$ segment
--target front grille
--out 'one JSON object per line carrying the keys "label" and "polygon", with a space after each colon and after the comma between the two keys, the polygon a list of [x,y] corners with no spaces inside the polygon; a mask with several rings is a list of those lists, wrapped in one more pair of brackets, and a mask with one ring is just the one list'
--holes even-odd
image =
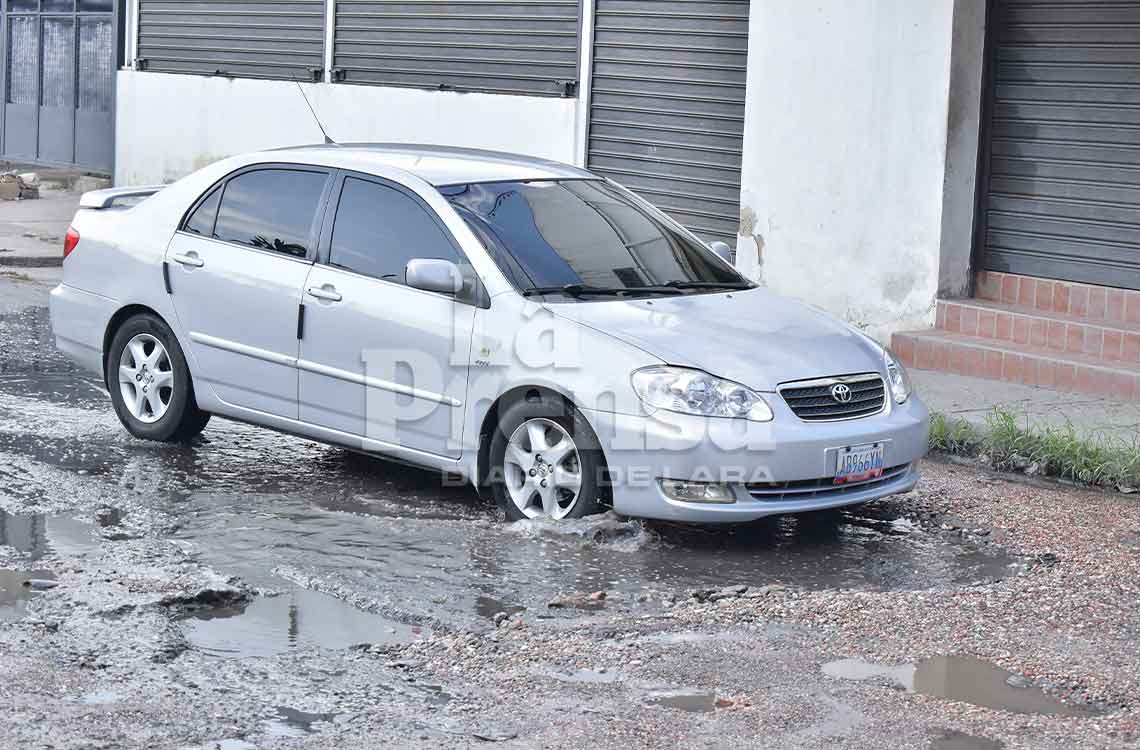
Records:
{"label": "front grille", "polygon": [[[885,385],[881,376],[874,373],[830,378],[786,384],[777,389],[796,416],[807,421],[821,421],[858,418],[872,415],[881,411],[885,404]],[[850,390],[850,400],[843,403],[832,396],[832,388],[838,384],[846,385]]]}
{"label": "front grille", "polygon": [[811,498],[825,498],[860,492],[900,479],[909,473],[911,465],[905,464],[885,469],[880,477],[857,482],[835,485],[833,476],[810,480],[800,480],[785,482],[770,482],[752,483],[745,486],[753,498],[765,501],[796,500],[805,500]]}

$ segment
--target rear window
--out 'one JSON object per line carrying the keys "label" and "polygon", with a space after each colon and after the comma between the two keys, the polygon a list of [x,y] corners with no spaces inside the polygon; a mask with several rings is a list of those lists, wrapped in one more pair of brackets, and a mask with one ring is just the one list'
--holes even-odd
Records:
{"label": "rear window", "polygon": [[318,207],[329,175],[323,172],[278,169],[267,169],[242,173],[228,180],[223,189],[213,234],[218,239],[300,258],[306,257],[316,240]]}
{"label": "rear window", "polygon": [[214,227],[221,195],[221,186],[214,189],[205,200],[201,202],[187,220],[184,226],[184,231],[209,237],[213,235]]}

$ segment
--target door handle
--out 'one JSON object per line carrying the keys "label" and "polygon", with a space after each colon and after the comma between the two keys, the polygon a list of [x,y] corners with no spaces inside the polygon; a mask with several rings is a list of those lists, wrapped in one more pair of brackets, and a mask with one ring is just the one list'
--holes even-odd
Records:
{"label": "door handle", "polygon": [[200,267],[204,266],[204,261],[195,254],[174,254],[170,256],[172,260],[184,266],[196,267]]}
{"label": "door handle", "polygon": [[313,297],[321,300],[333,302],[338,302],[343,299],[342,295],[332,287],[318,287],[312,286],[307,289],[307,293]]}

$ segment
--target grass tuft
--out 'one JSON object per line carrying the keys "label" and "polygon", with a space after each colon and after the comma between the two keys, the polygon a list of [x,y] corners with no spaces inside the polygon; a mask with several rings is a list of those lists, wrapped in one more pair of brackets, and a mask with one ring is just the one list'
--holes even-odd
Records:
{"label": "grass tuft", "polygon": [[1104,435],[1084,435],[1077,432],[1071,422],[1062,427],[1035,427],[1025,418],[996,407],[986,418],[985,428],[980,428],[961,418],[953,418],[937,412],[931,414],[929,446],[932,451],[978,458],[996,469],[1008,471],[1022,471],[1028,474],[1058,477],[1092,485],[1110,487],[1126,492],[1140,491],[1140,442],[1125,440]]}

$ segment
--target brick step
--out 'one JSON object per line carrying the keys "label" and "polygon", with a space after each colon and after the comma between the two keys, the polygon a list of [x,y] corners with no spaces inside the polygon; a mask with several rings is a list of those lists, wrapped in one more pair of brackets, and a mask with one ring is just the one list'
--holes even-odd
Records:
{"label": "brick step", "polygon": [[1130,290],[989,271],[982,271],[976,275],[975,298],[1016,306],[1024,311],[1053,312],[1074,318],[1100,322],[1140,325],[1140,291]]}
{"label": "brick step", "polygon": [[936,310],[936,329],[952,333],[958,333],[990,340],[1084,355],[1109,363],[1124,362],[1140,365],[1140,324],[1121,322],[1096,321],[1053,311],[1028,310],[1020,305],[976,299],[938,300]]}
{"label": "brick step", "polygon": [[974,377],[1005,381],[1058,390],[1140,402],[1140,364],[1120,362],[1110,363],[1082,353],[1060,352],[1049,348],[1012,343],[938,330],[895,333],[892,339],[892,349],[904,365],[918,369],[944,371]]}

